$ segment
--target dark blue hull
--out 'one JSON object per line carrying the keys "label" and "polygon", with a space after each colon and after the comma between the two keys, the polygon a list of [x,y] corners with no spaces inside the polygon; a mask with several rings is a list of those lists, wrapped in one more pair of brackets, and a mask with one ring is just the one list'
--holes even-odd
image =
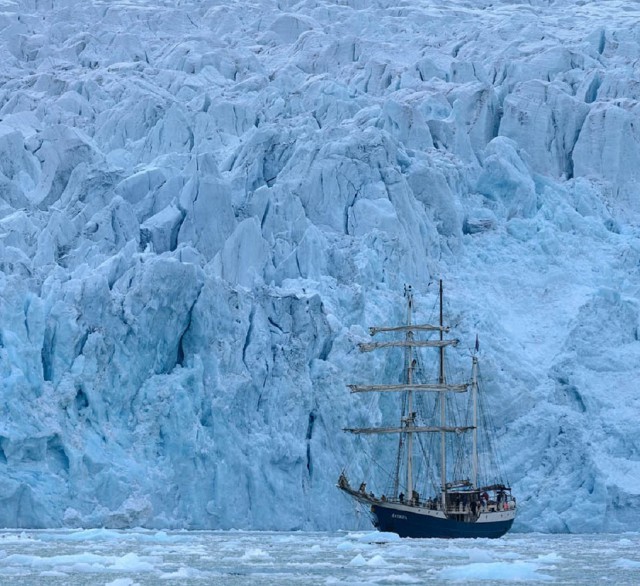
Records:
{"label": "dark blue hull", "polygon": [[464,522],[446,518],[440,518],[432,516],[373,504],[371,510],[375,527],[380,531],[396,533],[401,537],[418,538],[499,538],[509,531],[513,523],[513,518],[486,522]]}

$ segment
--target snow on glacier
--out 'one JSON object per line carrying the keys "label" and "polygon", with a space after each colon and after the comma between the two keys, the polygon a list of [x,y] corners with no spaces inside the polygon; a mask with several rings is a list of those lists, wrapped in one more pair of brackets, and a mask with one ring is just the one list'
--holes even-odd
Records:
{"label": "snow on glacier", "polygon": [[3,3],[1,22],[0,156],[0,525],[15,527],[89,527],[332,529],[365,525],[333,486],[341,468],[349,460],[362,472],[367,465],[342,427],[367,418],[370,402],[351,397],[344,384],[393,374],[396,361],[355,352],[369,325],[401,321],[403,284],[414,284],[419,317],[428,319],[435,293],[429,282],[444,278],[449,308],[465,348],[480,333],[484,373],[508,473],[519,500],[518,528],[545,531],[614,531],[634,528],[640,519],[636,384],[640,367],[638,195],[640,160],[637,10],[622,2],[470,2],[306,1],[138,3],[13,0]]}

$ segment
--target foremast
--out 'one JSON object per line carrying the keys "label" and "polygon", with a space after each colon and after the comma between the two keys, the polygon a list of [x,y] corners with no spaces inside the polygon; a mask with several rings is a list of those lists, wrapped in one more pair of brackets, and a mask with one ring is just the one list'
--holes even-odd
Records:
{"label": "foremast", "polygon": [[[441,488],[442,508],[446,511],[446,432],[443,430],[446,422],[446,396],[444,388],[446,384],[445,365],[445,347],[440,345],[439,360],[439,383],[443,388],[439,395],[440,405],[440,424],[443,429],[440,434],[441,444]],[[443,341],[444,332],[443,315],[443,284],[441,279],[439,282],[439,307],[440,341]]]}
{"label": "foremast", "polygon": [[473,425],[472,438],[472,486],[474,489],[478,488],[478,362],[477,353],[479,345],[478,339],[476,335],[475,351],[472,358],[472,400],[473,408],[472,421]]}

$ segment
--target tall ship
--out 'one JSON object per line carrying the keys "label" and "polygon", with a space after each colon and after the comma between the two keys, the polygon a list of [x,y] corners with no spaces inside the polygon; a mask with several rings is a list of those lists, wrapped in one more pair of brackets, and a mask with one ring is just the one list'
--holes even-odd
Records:
{"label": "tall ship", "polygon": [[[360,478],[352,485],[344,468],[338,480],[338,488],[367,509],[374,526],[380,531],[397,533],[400,537],[419,538],[497,538],[508,532],[516,516],[516,500],[508,483],[501,476],[499,458],[492,441],[494,433],[490,411],[485,405],[479,382],[478,337],[471,353],[471,374],[464,380],[450,381],[447,375],[446,349],[458,345],[458,339],[444,337],[451,331],[443,320],[443,284],[439,281],[439,323],[435,325],[412,323],[413,293],[411,286],[405,286],[407,312],[406,325],[370,327],[371,336],[386,339],[358,344],[362,352],[393,348],[403,349],[403,365],[401,377],[389,384],[349,384],[352,394],[379,393],[395,397],[399,418],[387,425],[344,429],[361,438],[375,434],[390,439],[375,450],[378,460],[371,463],[385,470],[387,479],[382,493],[369,487],[367,478]],[[431,353],[431,373],[420,356],[421,352]]]}

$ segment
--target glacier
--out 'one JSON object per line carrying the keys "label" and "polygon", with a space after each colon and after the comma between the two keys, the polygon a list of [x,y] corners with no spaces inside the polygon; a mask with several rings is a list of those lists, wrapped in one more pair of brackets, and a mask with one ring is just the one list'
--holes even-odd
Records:
{"label": "glacier", "polygon": [[0,11],[0,453],[0,526],[218,529],[335,530],[364,525],[334,485],[347,460],[364,469],[364,456],[341,428],[368,415],[369,404],[350,396],[345,384],[393,374],[394,361],[355,352],[369,325],[401,321],[403,285],[413,284],[418,314],[426,317],[436,295],[430,284],[442,277],[459,336],[469,348],[480,333],[483,365],[506,467],[520,507],[516,528],[524,532],[612,532],[636,529],[640,520],[640,440],[637,433],[640,367],[640,54],[639,9],[622,1],[544,0],[376,0],[142,1],[5,0]]}

